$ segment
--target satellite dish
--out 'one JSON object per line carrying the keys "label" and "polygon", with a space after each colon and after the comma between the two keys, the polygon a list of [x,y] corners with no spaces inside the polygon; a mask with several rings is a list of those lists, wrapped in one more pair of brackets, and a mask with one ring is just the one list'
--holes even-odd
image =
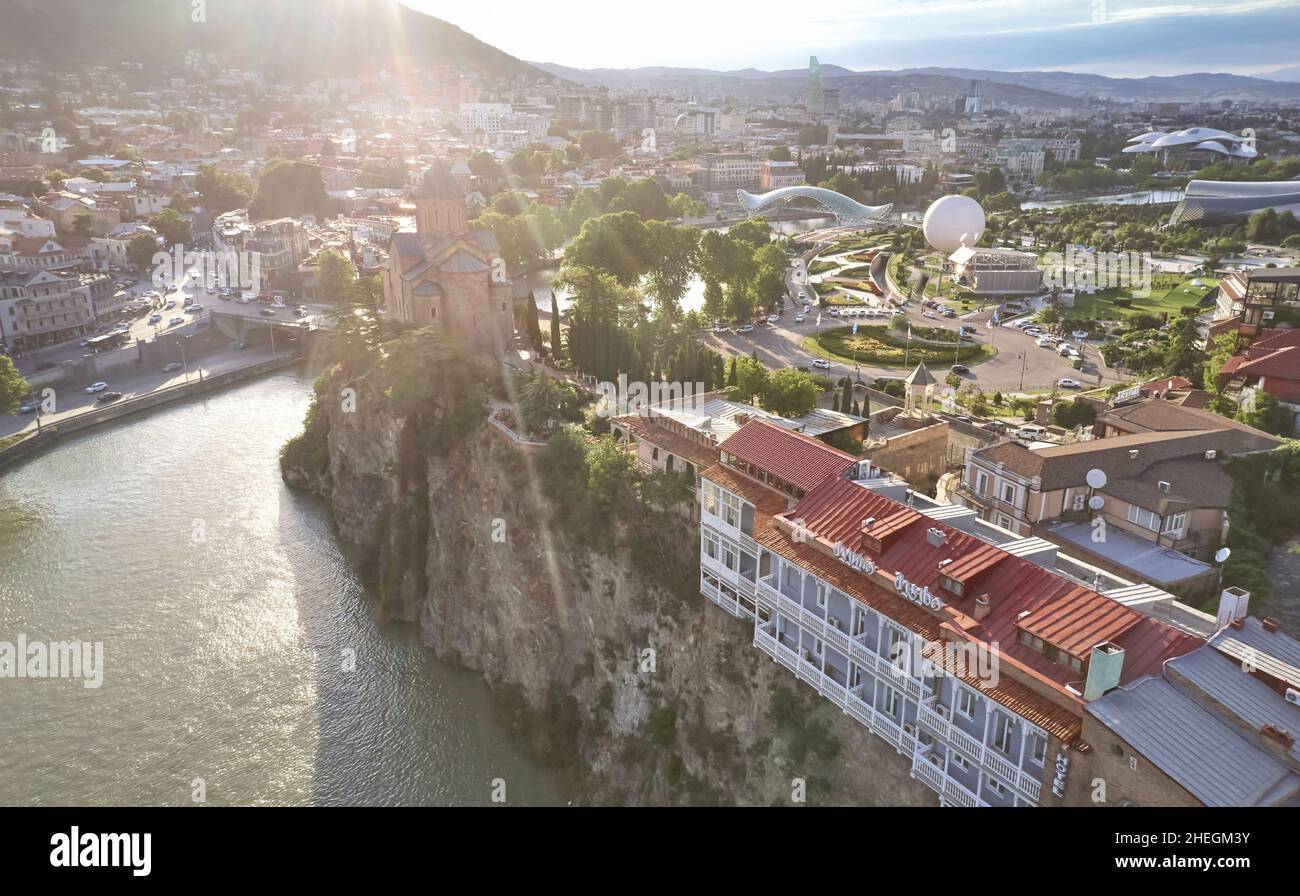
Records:
{"label": "satellite dish", "polygon": [[1231,551],[1229,547],[1223,547],[1218,550],[1215,555],[1215,562],[1221,564],[1229,558]]}
{"label": "satellite dish", "polygon": [[1105,500],[1100,496],[1095,495],[1088,499],[1088,506],[1093,510],[1099,510],[1104,506]]}
{"label": "satellite dish", "polygon": [[1108,481],[1105,473],[1101,469],[1093,468],[1086,473],[1086,482],[1090,487],[1095,489],[1104,487]]}

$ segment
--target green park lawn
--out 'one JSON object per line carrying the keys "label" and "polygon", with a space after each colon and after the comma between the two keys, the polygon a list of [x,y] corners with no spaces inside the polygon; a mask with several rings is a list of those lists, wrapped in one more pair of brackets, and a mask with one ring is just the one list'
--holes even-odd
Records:
{"label": "green park lawn", "polygon": [[[889,366],[911,366],[922,361],[940,368],[954,363],[955,346],[947,347],[923,343],[913,339],[909,350],[905,339],[883,326],[859,326],[856,337],[850,327],[839,327],[806,337],[803,341],[803,347],[814,355],[832,360],[850,363],[856,363]],[[956,354],[958,362],[968,364],[977,363],[991,358],[995,352],[988,346],[978,343],[965,343]]]}
{"label": "green park lawn", "polygon": [[[1182,308],[1199,304],[1217,284],[1217,280],[1206,278],[1184,278],[1180,275],[1155,275],[1149,296],[1135,295],[1132,288],[1118,288],[1099,291],[1092,295],[1076,294],[1073,308],[1061,308],[1061,313],[1067,317],[1115,320],[1134,314],[1144,313],[1158,315],[1166,312],[1172,317],[1178,316]],[[1201,279],[1202,286],[1192,285],[1192,279]],[[1127,299],[1127,304],[1115,304]]]}

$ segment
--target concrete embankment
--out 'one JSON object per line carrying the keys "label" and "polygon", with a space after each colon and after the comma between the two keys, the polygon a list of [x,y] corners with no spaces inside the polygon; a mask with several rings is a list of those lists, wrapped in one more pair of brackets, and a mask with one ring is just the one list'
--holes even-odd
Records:
{"label": "concrete embankment", "polygon": [[0,470],[14,463],[32,456],[55,444],[64,437],[102,424],[197,395],[202,395],[251,378],[301,363],[302,359],[299,355],[287,355],[252,364],[246,367],[208,375],[203,379],[155,390],[145,394],[121,400],[103,407],[97,407],[45,426],[0,449]]}

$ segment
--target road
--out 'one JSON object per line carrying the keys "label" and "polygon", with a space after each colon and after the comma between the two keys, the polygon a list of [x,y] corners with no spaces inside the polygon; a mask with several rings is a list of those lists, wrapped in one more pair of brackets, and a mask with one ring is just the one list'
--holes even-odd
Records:
{"label": "road", "polygon": [[[955,342],[957,329],[964,324],[975,327],[975,340],[992,345],[997,354],[990,360],[969,364],[972,373],[962,378],[987,392],[1044,392],[1052,390],[1061,378],[1074,378],[1088,387],[1096,385],[1099,371],[1105,382],[1117,382],[1119,377],[1103,365],[1096,345],[1085,348],[1083,371],[1075,370],[1070,362],[1052,350],[1038,347],[1034,339],[1011,327],[987,327],[990,310],[974,312],[954,318],[927,319],[923,317],[924,310],[913,301],[904,312],[914,327],[936,327],[951,331]],[[768,368],[805,367],[812,369],[813,356],[801,344],[807,336],[844,326],[849,323],[821,312],[821,325],[817,325],[818,309],[814,306],[802,324],[795,322],[794,302],[801,294],[813,292],[787,275],[787,307],[777,324],[758,327],[750,334],[702,334],[706,344],[725,356],[756,354]],[[859,375],[864,382],[879,377],[905,377],[912,368],[860,364]],[[829,373],[834,379],[855,373],[853,364],[832,361]],[[883,325],[883,318],[859,320],[862,325]],[[947,374],[946,367],[931,371],[940,381]]]}
{"label": "road", "polygon": [[[124,400],[162,388],[187,382],[187,372],[183,369],[168,374],[156,369],[133,368],[106,377],[109,391],[121,392]],[[267,348],[259,346],[243,350],[228,349],[205,354],[197,359],[190,359],[188,374],[190,380],[198,379],[200,368],[204,377],[264,362],[276,357]],[[54,397],[54,413],[41,415],[41,425],[47,426],[97,407],[97,395],[86,394],[82,385],[57,388]],[[0,439],[27,430],[35,431],[37,425],[35,415],[0,415]]]}

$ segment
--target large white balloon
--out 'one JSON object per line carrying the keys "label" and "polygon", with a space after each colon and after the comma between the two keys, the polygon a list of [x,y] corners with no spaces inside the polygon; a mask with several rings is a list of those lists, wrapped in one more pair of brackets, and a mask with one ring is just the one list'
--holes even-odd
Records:
{"label": "large white balloon", "polygon": [[962,195],[948,195],[938,199],[929,206],[923,218],[922,229],[927,242],[934,249],[948,255],[963,245],[972,246],[977,244],[985,229],[986,219],[982,208],[976,200]]}

